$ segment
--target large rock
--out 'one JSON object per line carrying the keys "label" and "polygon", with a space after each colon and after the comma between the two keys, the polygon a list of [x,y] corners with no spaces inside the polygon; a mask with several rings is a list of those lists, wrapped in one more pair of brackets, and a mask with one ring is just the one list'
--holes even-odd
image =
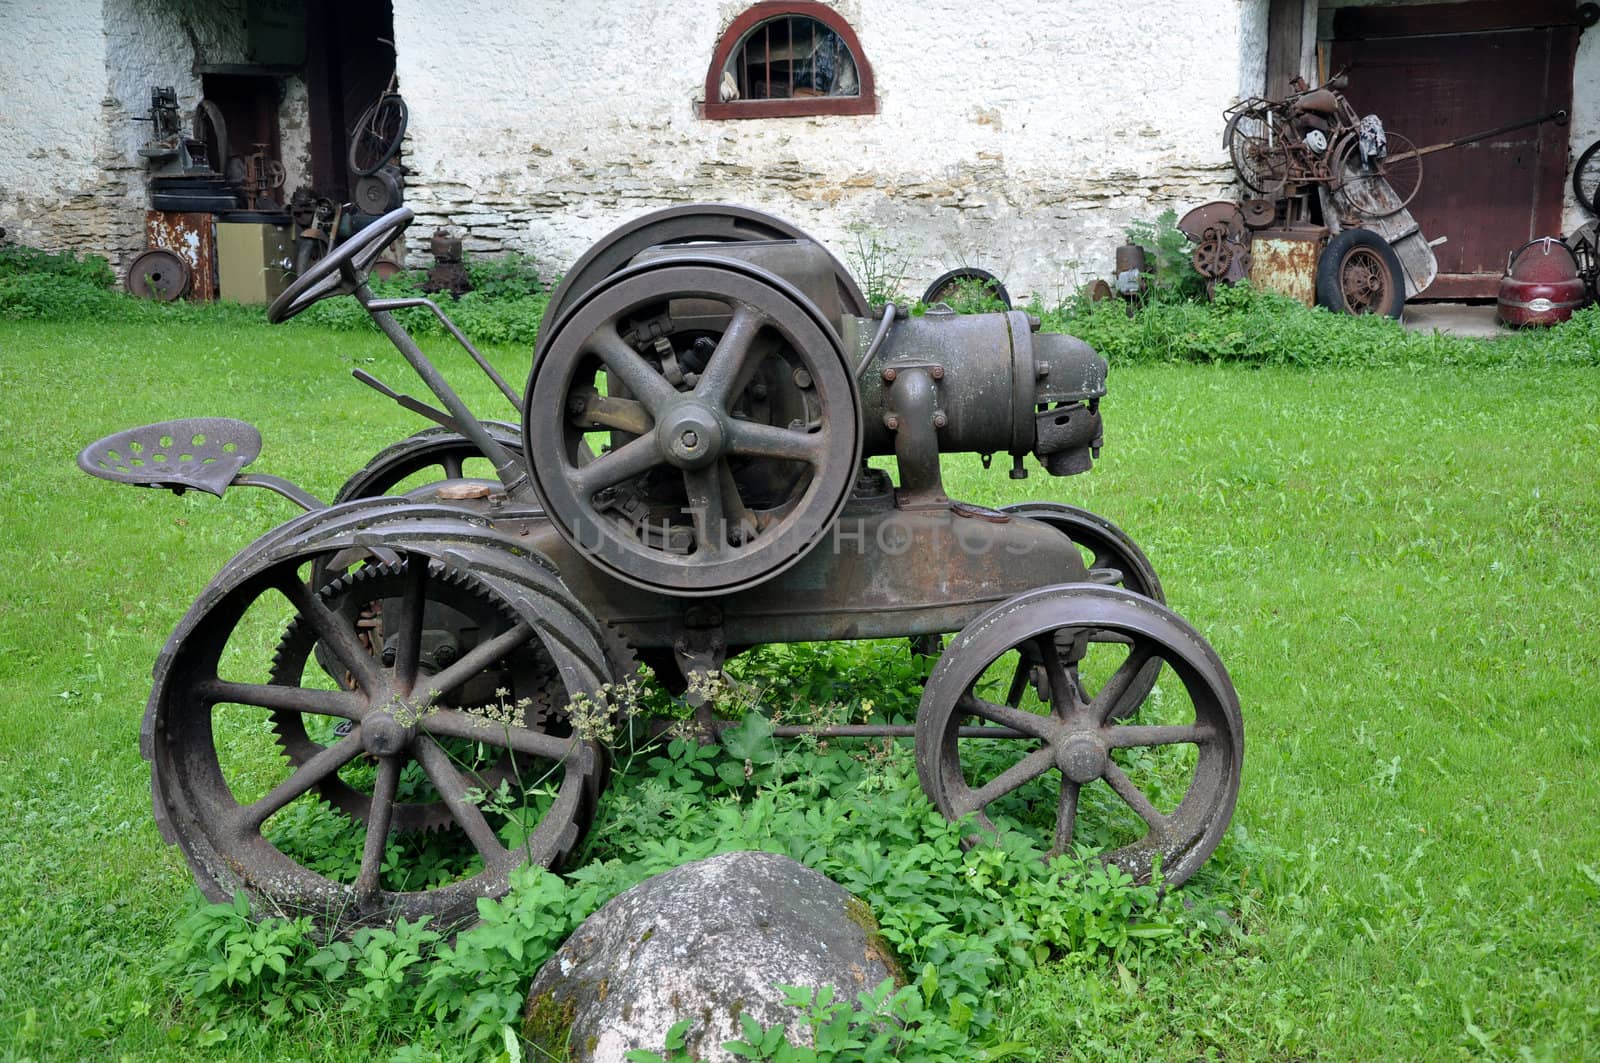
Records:
{"label": "large rock", "polygon": [[523,1035],[558,1059],[566,1049],[574,1060],[621,1061],[626,1051],[639,1048],[661,1051],[669,1028],[681,1019],[694,1020],[688,1046],[696,1059],[733,1060],[720,1045],[740,1034],[739,1016],[749,1014],[763,1025],[796,1024],[796,1010],[784,1007],[777,985],[834,986],[843,1000],[899,974],[866,905],[829,879],[782,855],[739,851],[681,866],[648,880],[612,900],[582,924],[534,978],[525,1015]]}

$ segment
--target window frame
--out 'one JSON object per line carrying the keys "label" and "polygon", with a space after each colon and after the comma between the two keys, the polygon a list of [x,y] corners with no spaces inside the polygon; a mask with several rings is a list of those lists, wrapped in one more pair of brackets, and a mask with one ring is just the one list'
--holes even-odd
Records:
{"label": "window frame", "polygon": [[[732,21],[720,37],[705,78],[702,117],[709,119],[726,119],[874,114],[879,112],[872,71],[856,33],[835,9],[813,0],[764,0],[747,9]],[[776,99],[721,101],[720,96],[722,75],[731,57],[749,32],[765,21],[786,16],[798,16],[815,20],[839,36],[855,61],[859,86],[856,96],[825,96]]]}

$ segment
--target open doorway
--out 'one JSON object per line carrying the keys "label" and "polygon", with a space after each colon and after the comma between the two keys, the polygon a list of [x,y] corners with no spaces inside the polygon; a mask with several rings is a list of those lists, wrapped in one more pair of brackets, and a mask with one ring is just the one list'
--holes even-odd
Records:
{"label": "open doorway", "polygon": [[311,184],[315,195],[340,203],[351,201],[356,179],[347,165],[350,130],[364,110],[384,91],[395,68],[395,52],[388,42],[393,40],[393,0],[314,0],[309,6],[306,74],[311,140]]}

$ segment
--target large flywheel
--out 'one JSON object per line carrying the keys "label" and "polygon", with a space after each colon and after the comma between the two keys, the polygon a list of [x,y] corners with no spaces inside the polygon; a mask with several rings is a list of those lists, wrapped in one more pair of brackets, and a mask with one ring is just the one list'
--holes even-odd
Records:
{"label": "large flywheel", "polygon": [[736,260],[686,256],[642,262],[609,276],[576,300],[557,323],[535,360],[527,391],[523,438],[534,487],[561,535],[603,569],[634,585],[679,596],[719,595],[758,584],[795,564],[831,524],[845,501],[862,452],[860,406],[852,372],[837,334],[812,301],[774,274]]}
{"label": "large flywheel", "polygon": [[[549,301],[541,323],[536,353],[543,353],[555,323],[588,291],[629,264],[638,253],[652,247],[782,240],[817,242],[789,222],[759,211],[735,205],[710,203],[670,207],[630,220],[603,236],[569,269]],[[835,283],[842,312],[859,316],[869,316],[869,303],[845,266],[833,257]]]}

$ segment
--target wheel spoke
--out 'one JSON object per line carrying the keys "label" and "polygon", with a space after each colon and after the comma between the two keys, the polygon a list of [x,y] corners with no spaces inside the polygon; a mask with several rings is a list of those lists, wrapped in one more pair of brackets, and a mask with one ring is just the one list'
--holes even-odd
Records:
{"label": "wheel spoke", "polygon": [[1082,699],[1075,671],[1070,676],[1064,665],[1060,649],[1056,641],[1055,632],[1047,631],[1037,637],[1034,641],[1038,648],[1046,670],[1049,698],[1053,715],[1058,719],[1065,719],[1081,707]]}
{"label": "wheel spoke", "polygon": [[322,599],[301,582],[293,569],[281,570],[275,585],[312,627],[321,641],[350,672],[363,690],[372,693],[379,685],[378,669],[373,657],[363,645],[344,617],[330,609]]}
{"label": "wheel spoke", "polygon": [[357,721],[368,706],[368,700],[360,694],[342,691],[330,691],[286,685],[237,683],[214,678],[197,684],[196,691],[207,704],[226,703],[259,707],[278,711],[307,713]]}
{"label": "wheel spoke", "polygon": [[957,796],[953,803],[959,816],[982,810],[990,804],[1042,775],[1054,765],[1054,751],[1047,746],[1035,750],[1008,768],[989,782],[975,790],[969,790]]}
{"label": "wheel spoke", "polygon": [[504,861],[508,854],[481,810],[469,800],[463,780],[445,751],[430,738],[419,735],[414,745],[415,755],[435,789],[446,804],[452,815],[488,868]]}
{"label": "wheel spoke", "polygon": [[973,715],[1037,739],[1050,740],[1058,729],[1048,718],[1011,706],[1002,706],[978,697],[969,691],[957,703],[958,715]]}
{"label": "wheel spoke", "polygon": [[1143,669],[1154,657],[1152,648],[1142,645],[1135,645],[1129,655],[1095,695],[1089,706],[1090,715],[1097,720],[1105,720],[1113,716],[1124,717],[1136,710],[1138,706],[1124,706],[1120,703],[1138,679]]}
{"label": "wheel spoke", "polygon": [[241,808],[238,824],[240,832],[258,832],[267,819],[359,755],[363,747],[359,734],[351,734],[309,758],[293,773],[264,797],[252,804]]}
{"label": "wheel spoke", "polygon": [[1012,708],[1017,708],[1028,686],[1034,666],[1025,654],[1019,650],[1019,659],[1006,698],[1006,705]]}
{"label": "wheel spoke", "polygon": [[464,477],[464,460],[459,454],[449,454],[442,458],[441,463],[446,479],[459,479]]}
{"label": "wheel spoke", "polygon": [[1211,728],[1196,724],[1192,725],[1129,725],[1107,726],[1102,732],[1109,748],[1149,747],[1182,744],[1203,745],[1213,737],[1215,732]]}
{"label": "wheel spoke", "polygon": [[823,433],[811,433],[735,419],[727,423],[728,449],[738,456],[772,458],[803,462],[815,466],[820,462],[826,450],[826,441]]}
{"label": "wheel spoke", "polygon": [[414,699],[419,708],[429,705],[448,694],[507,654],[525,644],[534,637],[534,629],[526,622],[520,622],[515,627],[477,646],[447,668],[426,681],[426,698]]}
{"label": "wheel spoke", "polygon": [[695,389],[696,394],[714,403],[721,409],[728,409],[732,396],[738,393],[739,385],[748,376],[746,372],[758,333],[766,317],[749,305],[737,305],[734,315],[711,356],[708,364]]}
{"label": "wheel spoke", "polygon": [[463,739],[556,761],[563,761],[572,755],[578,744],[575,738],[560,738],[525,727],[506,725],[466,711],[441,708],[428,714],[418,725],[430,736]]}
{"label": "wheel spoke", "polygon": [[713,560],[722,554],[727,543],[727,508],[724,501],[721,460],[708,467],[685,471],[684,476],[689,512],[693,520],[698,554]]}
{"label": "wheel spoke", "polygon": [[654,415],[677,394],[673,386],[618,334],[614,325],[609,323],[600,327],[587,340],[584,347],[598,356],[608,369],[618,376],[634,398],[638,399]]}
{"label": "wheel spoke", "polygon": [[1058,804],[1053,844],[1051,851],[1052,856],[1063,854],[1070,849],[1074,833],[1080,784],[1063,776]]}
{"label": "wheel spoke", "polygon": [[1144,794],[1115,763],[1107,759],[1103,777],[1113,790],[1147,824],[1154,835],[1166,836],[1169,825],[1168,818],[1159,812]]}
{"label": "wheel spoke", "polygon": [[394,677],[396,691],[410,693],[417,677],[423,630],[430,562],[425,556],[411,555],[405,574],[405,581],[397,621],[387,633],[396,637]]}
{"label": "wheel spoke", "polygon": [[355,893],[363,899],[371,897],[380,887],[379,877],[391,824],[401,767],[399,757],[385,757],[380,760],[366,824],[366,834],[360,870],[355,885]]}
{"label": "wheel spoke", "polygon": [[648,471],[661,462],[657,441],[654,435],[645,435],[632,440],[584,465],[571,469],[567,473],[568,481],[586,505],[595,493]]}

